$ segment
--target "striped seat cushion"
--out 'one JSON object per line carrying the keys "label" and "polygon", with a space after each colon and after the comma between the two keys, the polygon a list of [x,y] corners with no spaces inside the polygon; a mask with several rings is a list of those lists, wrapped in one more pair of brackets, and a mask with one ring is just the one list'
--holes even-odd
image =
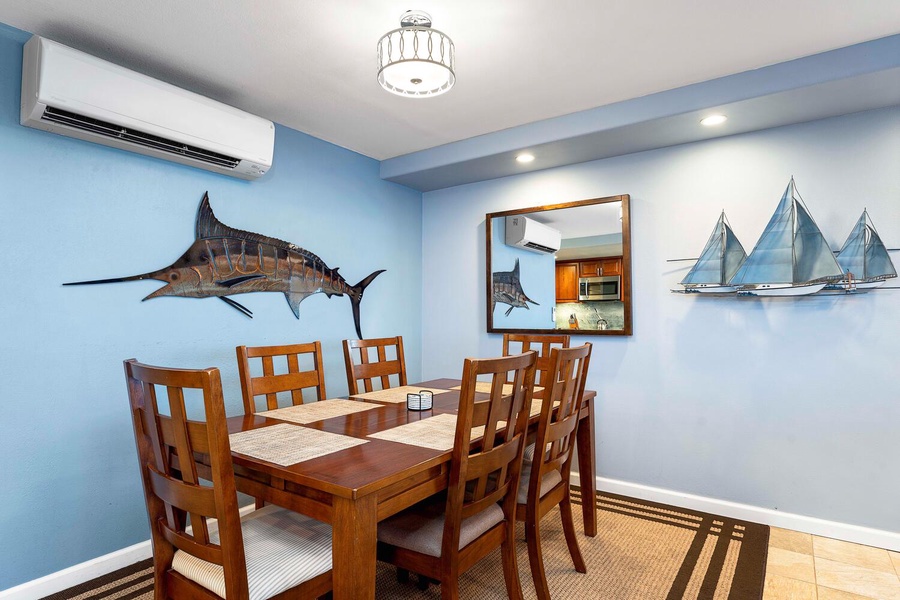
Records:
{"label": "striped seat cushion", "polygon": [[[525,456],[520,477],[517,499],[517,504],[526,504],[529,484],[533,462],[534,452],[534,443],[526,447]],[[544,496],[563,480],[561,475],[556,469],[544,475],[542,479],[541,484],[540,497]]]}
{"label": "striped seat cushion", "polygon": [[535,443],[527,445],[524,451],[523,460],[527,463],[531,463],[534,459],[535,447]]}
{"label": "striped seat cushion", "polygon": [[[249,514],[242,519],[242,527],[249,593],[249,600],[264,600],[328,571],[332,568],[332,527],[326,524],[285,509],[270,505]],[[225,598],[225,584],[223,567],[203,560],[180,550],[175,553],[172,565],[173,570],[220,596]],[[218,531],[210,535],[212,542],[219,543]]]}
{"label": "striped seat cushion", "polygon": [[[392,545],[435,557],[440,557],[445,517],[445,502],[425,501],[378,524],[378,540]],[[485,510],[462,521],[460,534],[459,549],[462,549],[492,527],[503,521],[504,517],[502,509],[496,503]]]}

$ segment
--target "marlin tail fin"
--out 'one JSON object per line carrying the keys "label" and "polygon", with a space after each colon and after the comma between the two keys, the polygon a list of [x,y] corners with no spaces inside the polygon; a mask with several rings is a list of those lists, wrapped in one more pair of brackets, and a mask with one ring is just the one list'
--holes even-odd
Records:
{"label": "marlin tail fin", "polygon": [[350,288],[349,294],[357,336],[362,339],[360,320],[360,303],[363,297],[364,290],[376,277],[386,270],[379,270],[374,272],[355,285]]}

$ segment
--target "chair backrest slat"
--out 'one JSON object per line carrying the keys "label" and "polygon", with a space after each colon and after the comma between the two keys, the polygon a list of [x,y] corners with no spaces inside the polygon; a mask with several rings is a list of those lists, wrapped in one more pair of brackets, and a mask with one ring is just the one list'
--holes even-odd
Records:
{"label": "chair backrest slat", "polygon": [[[443,544],[443,552],[451,552],[458,548],[460,524],[462,520],[478,513],[499,502],[507,519],[514,521],[516,497],[524,450],[535,376],[536,352],[531,351],[522,355],[489,359],[466,359],[464,365],[454,445],[452,453]],[[491,378],[492,385],[488,400],[475,401],[478,376]],[[511,389],[504,393],[505,382]]]}
{"label": "chair backrest slat", "polygon": [[[137,449],[151,532],[156,575],[170,570],[176,548],[223,567],[227,597],[242,600],[248,597],[245,558],[219,369],[190,370],[172,369],[143,365],[132,359],[124,363]],[[197,406],[186,407],[185,389],[198,390],[203,397]],[[219,542],[211,542],[208,521],[211,517],[217,520]],[[158,387],[164,387],[168,414],[161,411]],[[189,417],[202,408],[204,421]],[[209,461],[197,462],[202,454]]]}
{"label": "chair backrest slat", "polygon": [[544,475],[554,470],[559,471],[564,481],[568,481],[572,460],[577,428],[591,353],[591,343],[575,348],[563,349],[553,348],[550,353],[550,371],[548,386],[543,393],[544,398],[536,436],[534,463],[540,468],[533,468],[529,485],[529,494],[539,493],[541,481]]}
{"label": "chair backrest slat", "polygon": [[[364,393],[375,391],[373,380],[379,380],[382,389],[407,385],[407,380],[402,335],[397,337],[359,340],[343,340],[343,346],[349,394],[353,395],[361,393],[359,383],[362,380]],[[394,357],[388,357],[388,348],[394,348]],[[392,385],[390,376],[397,375],[397,383]],[[375,353],[374,360],[370,353],[373,348]]]}
{"label": "chair backrest slat", "polygon": [[[327,399],[325,385],[323,359],[321,345],[319,341],[309,343],[258,347],[238,346],[236,351],[243,396],[245,415],[258,412],[257,397],[265,396],[265,410],[273,410],[279,408],[278,393],[290,392],[291,405],[303,404],[305,400],[304,390],[314,389],[316,401]],[[309,355],[313,364],[310,370],[301,371],[300,357]],[[275,359],[283,357],[287,368],[287,373],[276,373]],[[251,360],[259,359],[262,369],[262,376],[256,376],[252,374]]]}
{"label": "chair backrest slat", "polygon": [[547,387],[550,368],[550,352],[552,348],[570,348],[570,336],[563,334],[503,334],[503,355],[508,356],[534,350],[538,352],[538,357],[536,366],[537,370],[535,385]]}

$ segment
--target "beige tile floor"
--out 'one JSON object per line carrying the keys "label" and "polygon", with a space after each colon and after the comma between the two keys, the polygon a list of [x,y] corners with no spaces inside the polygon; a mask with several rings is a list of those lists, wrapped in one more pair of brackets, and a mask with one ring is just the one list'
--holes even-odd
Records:
{"label": "beige tile floor", "polygon": [[763,600],[900,600],[900,553],[812,535],[804,533],[772,527],[770,531],[765,587]]}

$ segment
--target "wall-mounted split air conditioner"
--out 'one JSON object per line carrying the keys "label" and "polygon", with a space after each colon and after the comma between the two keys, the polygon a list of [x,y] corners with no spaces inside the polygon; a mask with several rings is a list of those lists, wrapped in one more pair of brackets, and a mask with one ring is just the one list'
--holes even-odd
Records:
{"label": "wall-mounted split air conditioner", "polygon": [[561,239],[561,232],[530,218],[520,215],[506,216],[505,230],[506,244],[539,253],[552,254],[560,249]]}
{"label": "wall-mounted split air conditioner", "polygon": [[272,122],[40,37],[34,35],[24,47],[20,122],[24,125],[250,180],[262,176],[272,166],[275,130]]}

